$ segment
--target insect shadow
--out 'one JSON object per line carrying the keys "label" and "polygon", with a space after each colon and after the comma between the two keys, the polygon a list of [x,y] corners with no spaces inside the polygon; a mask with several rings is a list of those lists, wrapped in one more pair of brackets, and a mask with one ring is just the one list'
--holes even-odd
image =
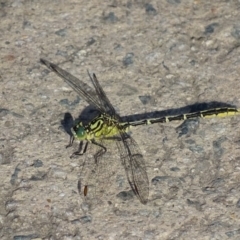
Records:
{"label": "insect shadow", "polygon": [[83,122],[83,125],[88,124],[91,120],[99,115],[99,111],[94,108],[94,107],[90,105],[84,109],[75,120],[71,114],[72,113],[67,112],[64,114],[64,118],[61,120],[60,124],[61,124],[60,128],[62,128],[71,138],[73,135],[71,131],[71,127],[72,129],[76,124],[80,122],[80,121]]}
{"label": "insect shadow", "polygon": [[236,108],[236,106],[226,103],[214,101],[210,102],[208,102],[196,103],[182,107],[178,108],[162,110],[162,111],[147,112],[140,114],[131,115],[127,116],[123,116],[121,117],[124,122],[129,122],[138,121],[143,119],[158,118],[163,117],[174,116],[191,113],[196,112],[206,111],[207,110],[219,108]]}

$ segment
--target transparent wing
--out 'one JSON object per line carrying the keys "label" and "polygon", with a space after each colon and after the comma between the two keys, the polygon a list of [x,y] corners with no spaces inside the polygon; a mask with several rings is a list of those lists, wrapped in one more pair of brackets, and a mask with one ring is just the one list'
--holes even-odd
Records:
{"label": "transparent wing", "polygon": [[116,113],[114,108],[110,102],[103,89],[99,83],[99,82],[95,74],[93,72],[93,77],[91,76],[89,72],[88,73],[88,74],[94,86],[98,96],[101,103],[101,105],[104,109],[106,113],[107,113],[111,116],[116,116]]}
{"label": "transparent wing", "polygon": [[[103,195],[109,195],[110,191],[112,185],[114,185],[116,173],[120,166],[117,167],[117,165],[121,165],[112,157],[111,148],[108,148],[107,152],[101,152],[104,154],[99,154],[102,150],[100,147],[93,144],[91,144],[89,149],[87,154],[86,152],[85,160],[82,170],[80,173],[81,175],[79,181],[78,188],[80,195],[85,198],[83,199],[87,202],[94,204],[98,203],[101,199]],[[97,142],[103,146],[107,146],[109,147],[112,143],[112,147],[116,146],[113,141],[106,140],[102,140]],[[89,157],[89,153],[94,156]]]}
{"label": "transparent wing", "polygon": [[109,195],[110,193],[109,189],[114,185],[116,180],[114,178],[119,168],[123,166],[129,183],[132,189],[136,195],[139,199],[141,203],[145,204],[148,202],[149,188],[149,183],[144,160],[136,143],[133,138],[124,133],[121,133],[123,141],[113,140],[115,141],[105,140],[101,140],[100,143],[105,146],[111,145],[111,143],[115,143],[119,150],[122,166],[119,166],[112,156],[111,151],[108,151],[101,155],[97,157],[98,153],[102,149],[96,151],[96,146],[91,145],[91,152],[94,152],[94,158],[86,159],[85,160],[84,170],[82,171],[81,176],[79,182],[79,193],[85,198],[86,202],[93,204],[98,204],[102,197],[102,195]]}
{"label": "transparent wing", "polygon": [[87,102],[92,105],[98,110],[103,113],[113,114],[114,116],[115,111],[113,107],[110,103],[110,102],[106,96],[106,95],[99,83],[97,79],[95,74],[94,73],[92,78],[88,71],[88,73],[91,80],[93,84],[95,89],[91,88],[90,86],[61,68],[54,64],[44,59],[40,59],[41,62],[58,75],[83,98]]}
{"label": "transparent wing", "polygon": [[123,141],[116,141],[119,151],[122,163],[124,167],[127,177],[127,178],[132,189],[135,193],[139,199],[141,203],[145,204],[148,202],[149,190],[149,182],[146,170],[145,163],[143,156],[137,144],[134,139],[130,137],[127,133],[121,131],[120,133],[122,140]]}

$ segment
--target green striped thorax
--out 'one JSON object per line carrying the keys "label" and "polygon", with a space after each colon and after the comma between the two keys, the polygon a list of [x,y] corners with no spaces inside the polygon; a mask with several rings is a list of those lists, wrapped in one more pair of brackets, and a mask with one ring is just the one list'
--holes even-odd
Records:
{"label": "green striped thorax", "polygon": [[119,131],[128,131],[130,126],[128,123],[119,123],[118,119],[113,118],[106,114],[100,114],[100,115],[93,119],[89,124],[85,125],[81,122],[80,122],[74,126],[71,130],[73,135],[75,139],[82,140],[86,140],[90,141],[94,139],[111,138],[111,137],[119,135]]}

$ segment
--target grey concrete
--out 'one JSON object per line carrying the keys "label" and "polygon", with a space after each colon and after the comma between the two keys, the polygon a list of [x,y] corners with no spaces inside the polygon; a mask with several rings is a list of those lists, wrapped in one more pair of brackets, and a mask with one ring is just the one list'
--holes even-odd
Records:
{"label": "grey concrete", "polygon": [[[77,183],[79,178],[84,179],[92,160],[91,150],[86,156],[70,159],[74,148],[65,148],[69,140],[68,134],[60,128],[65,113],[70,113],[75,119],[88,106],[62,79],[50,72],[39,62],[39,58],[45,58],[57,64],[89,84],[87,70],[95,72],[113,105],[122,116],[166,110],[170,113],[182,112],[179,108],[205,102],[210,103],[215,101],[240,107],[239,91],[240,87],[240,1],[146,1],[142,0],[110,1],[42,1],[30,1],[11,0],[0,3],[0,53],[1,58],[0,79],[0,174],[0,239],[62,239],[67,240],[74,239],[170,239],[240,239],[240,145],[240,125],[238,116],[226,118],[204,119],[183,123],[156,124],[132,129],[132,135],[138,144],[145,158],[150,184],[149,203],[143,206],[136,197],[132,195],[113,143],[108,147],[113,150],[106,156],[105,173],[106,179],[101,188],[104,192],[97,203],[87,203],[83,196],[78,194]],[[203,106],[216,106],[215,102]],[[114,173],[110,177],[106,173]],[[126,190],[126,195],[120,193]]]}

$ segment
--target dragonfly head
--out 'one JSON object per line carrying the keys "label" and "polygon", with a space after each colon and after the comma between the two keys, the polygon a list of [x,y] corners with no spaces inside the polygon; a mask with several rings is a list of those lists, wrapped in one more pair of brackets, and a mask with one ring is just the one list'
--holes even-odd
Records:
{"label": "dragonfly head", "polygon": [[87,135],[86,132],[86,131],[81,121],[80,123],[79,123],[72,128],[72,132],[75,138],[79,140],[86,140]]}

